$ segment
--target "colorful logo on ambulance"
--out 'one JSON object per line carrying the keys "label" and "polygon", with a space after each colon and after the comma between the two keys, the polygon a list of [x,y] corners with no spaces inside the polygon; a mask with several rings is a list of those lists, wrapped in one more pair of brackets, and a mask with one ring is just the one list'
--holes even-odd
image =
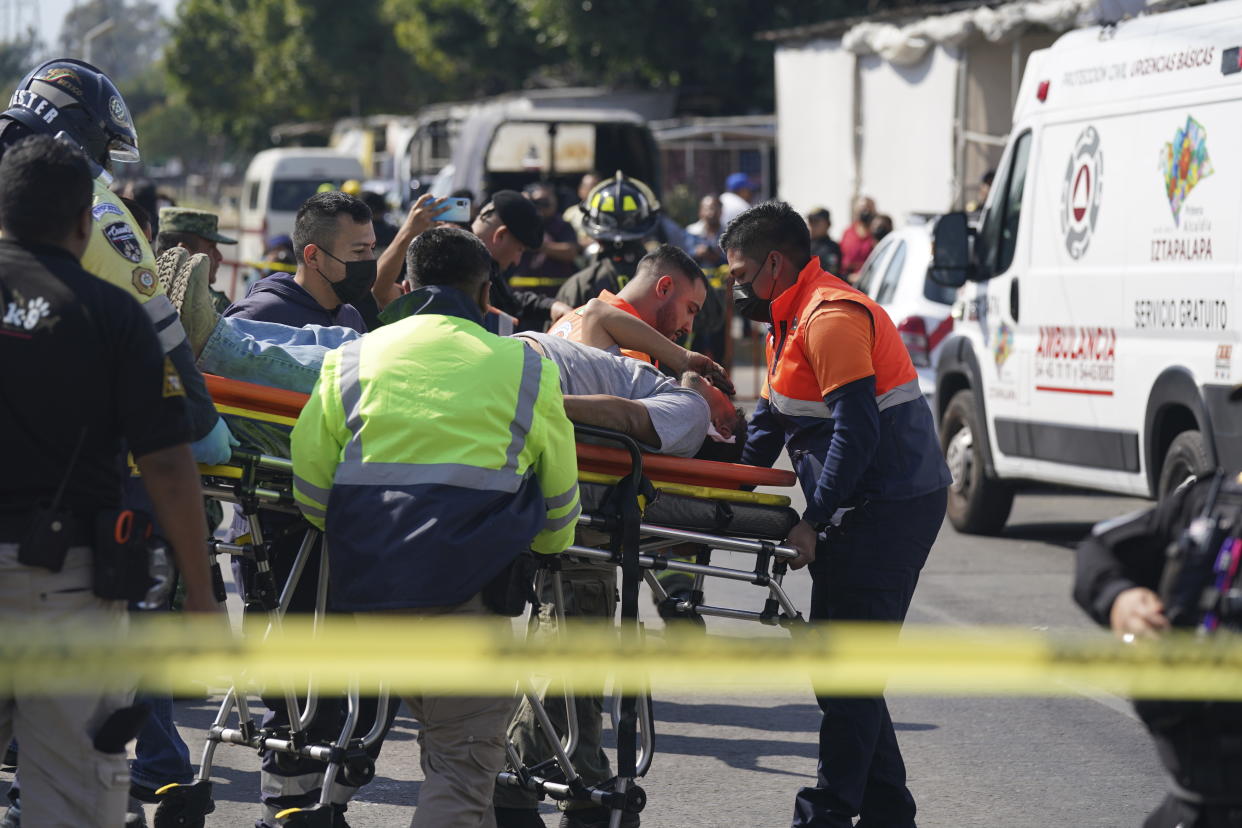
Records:
{"label": "colorful logo on ambulance", "polygon": [[994,361],[999,375],[1000,370],[1012,354],[1014,337],[1013,331],[1007,323],[1002,321],[998,329],[993,348]]}
{"label": "colorful logo on ambulance", "polygon": [[1175,223],[1180,225],[1180,211],[1189,194],[1200,181],[1214,172],[1206,146],[1206,130],[1200,123],[1188,115],[1184,128],[1178,129],[1172,142],[1165,144],[1162,153],[1162,161],[1165,189]]}
{"label": "colorful logo on ambulance", "polygon": [[1062,233],[1065,239],[1066,249],[1071,258],[1078,259],[1087,251],[1098,218],[1102,189],[1103,156],[1100,147],[1100,138],[1096,129],[1088,125],[1076,139],[1067,167],[1062,190],[1060,220]]}

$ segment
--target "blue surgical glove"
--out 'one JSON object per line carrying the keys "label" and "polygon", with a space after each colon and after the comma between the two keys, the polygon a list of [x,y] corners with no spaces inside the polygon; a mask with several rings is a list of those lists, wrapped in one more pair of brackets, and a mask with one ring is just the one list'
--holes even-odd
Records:
{"label": "blue surgical glove", "polygon": [[191,446],[195,462],[211,465],[220,465],[226,463],[231,457],[233,448],[240,445],[239,441],[234,438],[223,418],[219,417],[213,428],[206,436],[195,442]]}

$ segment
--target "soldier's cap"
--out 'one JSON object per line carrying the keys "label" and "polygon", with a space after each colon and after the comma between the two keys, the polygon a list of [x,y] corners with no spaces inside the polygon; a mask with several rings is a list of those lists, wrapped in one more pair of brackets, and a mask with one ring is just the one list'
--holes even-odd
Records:
{"label": "soldier's cap", "polygon": [[542,246],[544,238],[544,224],[532,202],[516,191],[502,190],[493,194],[491,202],[494,210],[505,227],[528,249],[537,250]]}
{"label": "soldier's cap", "polygon": [[229,244],[237,244],[237,240],[223,235],[219,233],[219,217],[212,212],[180,207],[162,207],[159,212],[159,228],[161,232],[173,232],[193,234],[218,243]]}

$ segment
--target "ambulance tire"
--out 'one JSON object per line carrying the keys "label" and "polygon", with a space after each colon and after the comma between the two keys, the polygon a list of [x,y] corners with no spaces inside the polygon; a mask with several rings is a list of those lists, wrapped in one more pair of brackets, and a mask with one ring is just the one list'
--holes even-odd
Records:
{"label": "ambulance tire", "polygon": [[988,439],[986,430],[978,420],[973,391],[961,390],[952,397],[939,424],[941,449],[955,478],[949,489],[947,513],[954,528],[963,534],[996,535],[1003,529],[1012,507],[1014,492],[1012,485],[988,476],[984,460],[982,442]]}
{"label": "ambulance tire", "polygon": [[1188,430],[1180,433],[1174,438],[1165,454],[1160,473],[1158,484],[1157,497],[1163,499],[1189,478],[1210,473],[1213,468],[1201,432],[1194,430]]}

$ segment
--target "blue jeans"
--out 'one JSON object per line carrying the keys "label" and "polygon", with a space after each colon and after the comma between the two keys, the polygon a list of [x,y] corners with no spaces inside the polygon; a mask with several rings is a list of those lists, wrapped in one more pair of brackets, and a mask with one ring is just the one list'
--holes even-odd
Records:
{"label": "blue jeans", "polygon": [[[134,759],[131,763],[131,783],[154,790],[171,783],[187,784],[193,780],[194,770],[190,760],[188,747],[182,738],[173,720],[173,701],[170,694],[138,695],[134,702],[146,704],[151,712],[137,736]],[[141,480],[133,477],[125,479],[124,506],[155,516],[154,507]],[[130,605],[130,613],[139,612],[136,606]],[[157,525],[156,532],[162,534]]]}
{"label": "blue jeans", "polygon": [[[808,567],[813,581],[810,615],[811,621],[904,621],[921,570],[944,519],[947,491],[943,489],[906,501],[870,502],[848,513],[841,526],[830,531],[816,549],[816,560]],[[819,762],[816,786],[802,788],[796,796],[793,828],[850,828],[854,816],[860,817],[856,828],[914,828],[916,804],[906,785],[906,771],[886,703],[882,697],[818,697],[823,716],[819,736]]]}
{"label": "blue jeans", "polygon": [[142,696],[135,701],[149,706],[150,714],[138,734],[135,749],[136,757],[131,763],[131,784],[154,790],[171,783],[189,784],[193,779],[194,769],[190,761],[188,746],[181,737],[173,720],[173,700],[169,695]]}
{"label": "blue jeans", "polygon": [[234,317],[223,317],[210,336],[198,358],[197,365],[203,372],[277,388],[309,393],[319,376],[324,354],[362,335],[350,328],[309,325],[301,328]]}

